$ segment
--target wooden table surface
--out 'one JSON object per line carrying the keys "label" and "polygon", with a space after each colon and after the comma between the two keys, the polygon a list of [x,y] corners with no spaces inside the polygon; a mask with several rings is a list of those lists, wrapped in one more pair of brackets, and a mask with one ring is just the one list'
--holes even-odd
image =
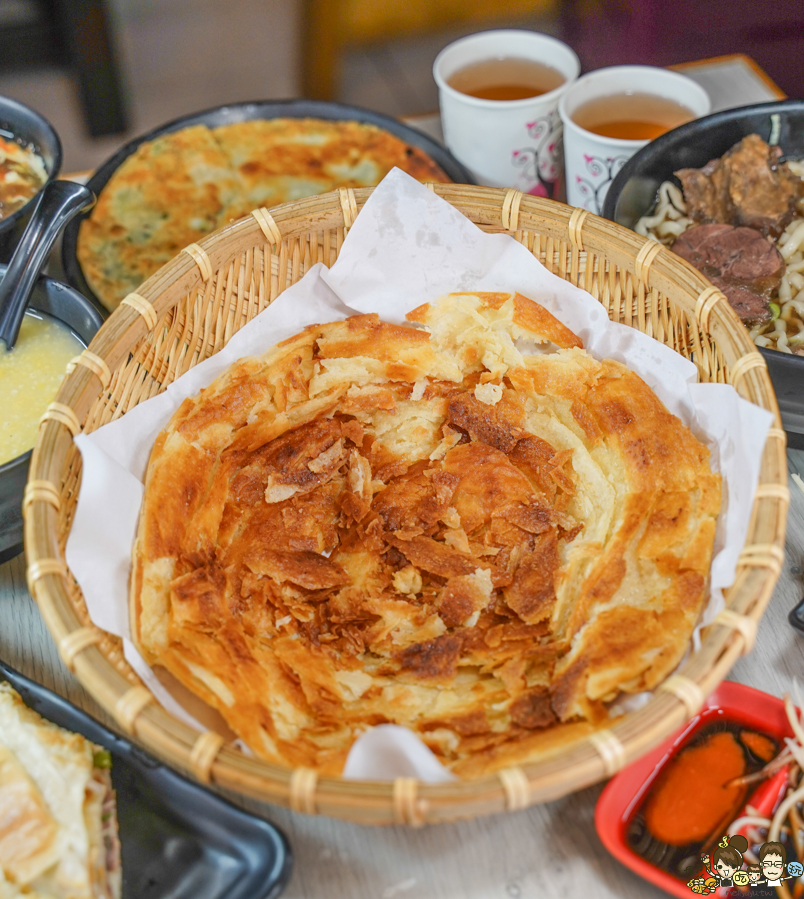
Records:
{"label": "wooden table surface", "polygon": [[[514,813],[416,830],[401,827],[367,828],[334,820],[297,814],[281,808],[243,803],[278,824],[289,837],[295,857],[295,871],[285,895],[288,899],[435,899],[458,896],[468,899],[515,899],[573,897],[645,897],[657,899],[668,894],[648,884],[613,859],[599,842],[594,827],[594,809],[601,785],[545,805]],[[801,600],[804,589],[804,494],[790,478],[791,499],[784,570],[760,627],[754,652],[739,661],[729,677],[780,697],[788,688],[794,676],[804,678],[804,640],[787,624],[788,611]],[[0,567],[0,659],[115,727],[62,664],[25,583],[23,555]],[[789,450],[789,470],[804,475],[804,451]]]}

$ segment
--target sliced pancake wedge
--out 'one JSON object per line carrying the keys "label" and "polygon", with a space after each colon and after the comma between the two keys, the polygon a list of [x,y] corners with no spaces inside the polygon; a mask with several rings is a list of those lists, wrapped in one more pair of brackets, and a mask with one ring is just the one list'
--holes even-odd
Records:
{"label": "sliced pancake wedge", "polygon": [[5,899],[41,896],[50,899],[120,899],[122,884],[115,798],[110,776],[108,753],[81,736],[56,726],[26,707],[19,695],[7,683],[0,683],[0,895]]}

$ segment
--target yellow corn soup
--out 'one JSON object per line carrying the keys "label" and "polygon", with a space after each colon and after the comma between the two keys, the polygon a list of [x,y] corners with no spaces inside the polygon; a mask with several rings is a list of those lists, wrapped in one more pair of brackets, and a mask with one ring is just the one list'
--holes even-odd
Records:
{"label": "yellow corn soup", "polygon": [[40,418],[56,394],[69,361],[83,349],[83,345],[65,325],[48,316],[28,311],[25,315],[16,344],[10,352],[0,341],[0,466],[33,448]]}

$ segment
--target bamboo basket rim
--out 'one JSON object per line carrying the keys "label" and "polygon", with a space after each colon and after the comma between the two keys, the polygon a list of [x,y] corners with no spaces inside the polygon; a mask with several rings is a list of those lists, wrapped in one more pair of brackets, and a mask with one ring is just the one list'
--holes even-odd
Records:
{"label": "bamboo basket rim", "polygon": [[[302,768],[293,769],[251,758],[231,748],[213,731],[200,734],[162,709],[124,661],[118,642],[89,622],[80,590],[67,569],[62,552],[77,494],[75,433],[99,426],[87,420],[97,400],[110,397],[110,382],[148,337],[154,340],[144,369],[159,389],[220,348],[245,321],[242,301],[223,323],[219,307],[214,343],[197,338],[175,365],[158,354],[187,335],[190,314],[180,321],[179,303],[192,292],[198,297],[215,282],[218,300],[227,267],[231,286],[236,258],[261,250],[266,270],[276,262],[290,280],[272,293],[266,304],[309,269],[311,247],[334,255],[373,189],[344,189],[252,213],[183,250],[131,294],[110,317],[66,377],[38,432],[24,502],[28,584],[65,663],[121,728],[162,759],[204,781],[266,802],[368,824],[404,823],[414,826],[513,810],[558,798],[608,777],[661,742],[697,712],[740,655],[751,649],[759,622],[782,570],[788,494],[784,433],[766,365],[726,298],[692,267],[660,245],[586,211],[511,190],[429,183],[428,187],[485,230],[507,233],[526,245],[537,246],[551,272],[595,293],[611,317],[667,341],[671,307],[685,325],[683,348],[704,379],[731,383],[742,397],[772,412],[775,420],[764,449],[750,526],[733,585],[725,591],[726,606],[678,671],[657,688],[645,706],[558,754],[471,780],[436,785],[402,777],[394,781],[352,781]],[[139,394],[131,407],[148,397]]]}

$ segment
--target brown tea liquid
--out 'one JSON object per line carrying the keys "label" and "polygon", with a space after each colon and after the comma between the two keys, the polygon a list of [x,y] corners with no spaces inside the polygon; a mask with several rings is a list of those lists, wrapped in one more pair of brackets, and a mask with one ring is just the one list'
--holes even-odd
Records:
{"label": "brown tea liquid", "polygon": [[536,97],[549,92],[563,84],[566,79],[559,71],[549,66],[525,58],[497,58],[474,63],[459,70],[448,79],[448,84],[457,91],[481,99],[507,101]]}
{"label": "brown tea liquid", "polygon": [[622,93],[595,99],[581,105],[572,116],[573,121],[582,128],[600,136],[618,139],[637,140],[652,140],[670,130],[692,120],[695,116],[691,110],[674,100],[644,93]]}

